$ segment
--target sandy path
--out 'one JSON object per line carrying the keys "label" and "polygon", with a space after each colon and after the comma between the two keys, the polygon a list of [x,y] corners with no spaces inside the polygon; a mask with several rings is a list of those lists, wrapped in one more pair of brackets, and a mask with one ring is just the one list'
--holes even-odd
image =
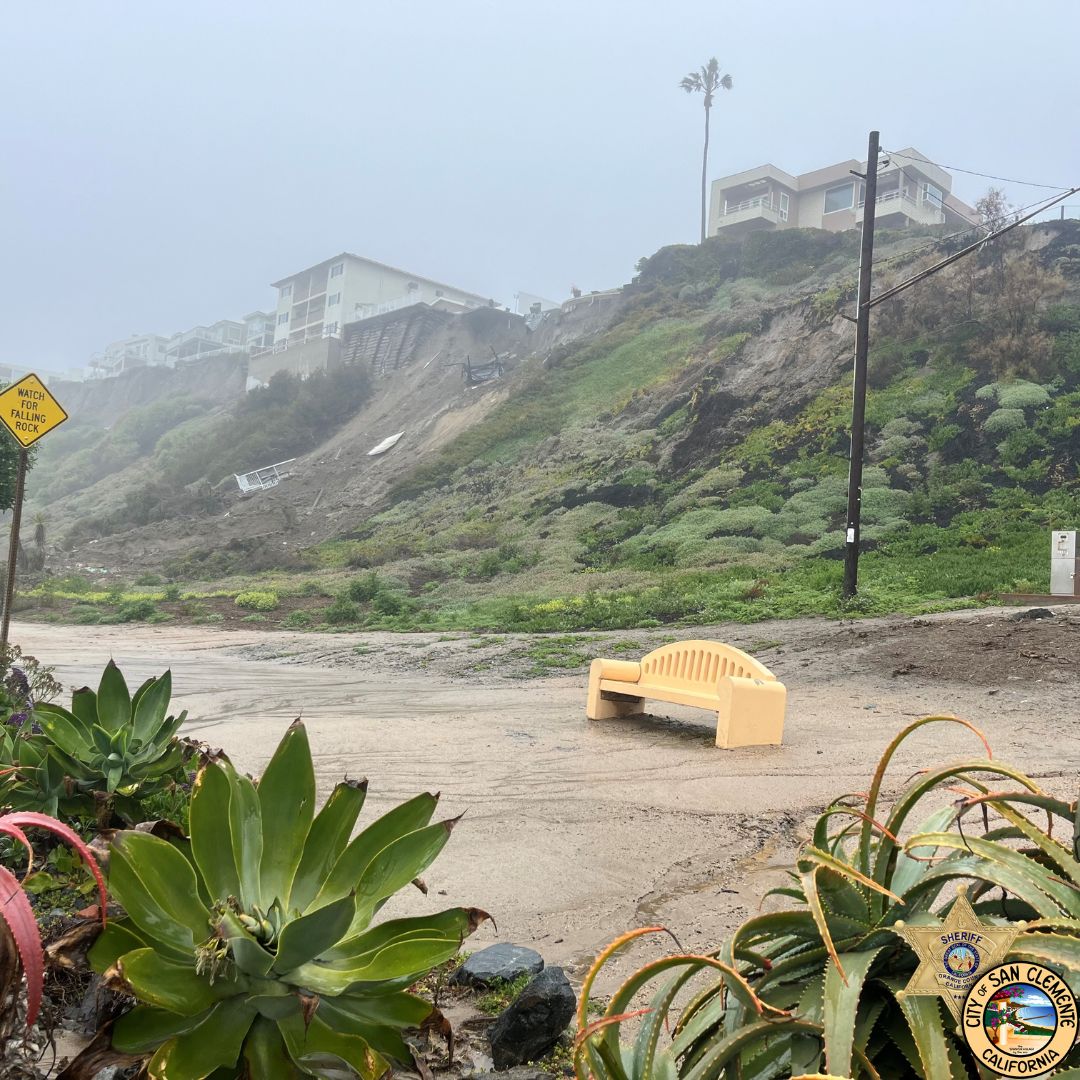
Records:
{"label": "sandy path", "polygon": [[[931,620],[877,620],[844,627],[818,620],[731,629],[730,638],[782,638],[782,645],[763,657],[790,688],[785,746],[717,752],[707,715],[658,704],[667,718],[587,723],[582,675],[521,681],[461,674],[464,640],[445,642],[432,635],[296,635],[201,628],[17,626],[12,639],[50,665],[68,687],[96,679],[107,658],[114,657],[133,684],[171,665],[178,704],[192,714],[185,732],[222,748],[244,769],[259,772],[287,724],[299,714],[306,719],[324,791],[343,774],[371,778],[368,815],[425,789],[442,791],[444,816],[466,813],[445,852],[426,875],[431,897],[405,896],[400,905],[415,910],[460,903],[483,907],[497,917],[499,938],[537,946],[549,960],[579,972],[599,947],[629,926],[658,921],[672,928],[687,946],[705,947],[757,907],[763,891],[778,880],[814,811],[840,792],[862,790],[887,739],[912,717],[947,710],[979,721],[999,755],[1071,794],[1080,762],[1080,720],[1075,673],[1047,661],[1013,676],[1008,658],[988,669],[962,663],[949,677],[918,673],[943,650],[919,645],[931,631],[981,652],[995,625],[1012,647],[1013,629],[999,612]],[[980,750],[971,733],[942,725],[915,740],[896,762],[897,784],[920,766]],[[1076,646],[1080,625],[1060,615],[1052,632]],[[888,665],[911,654],[914,671],[895,677]],[[495,940],[489,926],[474,941]]]}

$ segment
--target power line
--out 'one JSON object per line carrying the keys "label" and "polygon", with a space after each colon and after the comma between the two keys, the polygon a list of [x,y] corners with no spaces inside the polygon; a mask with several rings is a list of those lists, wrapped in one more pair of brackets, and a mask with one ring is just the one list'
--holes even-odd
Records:
{"label": "power line", "polygon": [[890,156],[903,157],[910,161],[915,161],[933,165],[940,168],[1007,183],[1042,188],[1050,190],[1061,191],[1069,190],[1069,185],[1049,185],[988,174],[964,168],[934,162],[929,159],[922,158],[896,151],[885,151]]}
{"label": "power line", "polygon": [[[943,212],[947,208],[974,228],[980,228],[984,226],[980,223],[975,221],[954,206],[950,206],[946,207],[946,193],[943,193],[941,201],[939,205]],[[917,190],[921,182],[918,178],[908,173],[906,166],[898,165],[898,169],[902,176],[911,181]],[[902,157],[905,155],[897,155]]]}
{"label": "power line", "polygon": [[977,241],[931,266],[866,301],[866,306],[870,308],[903,291],[977,249],[985,243],[995,239],[1024,223],[1025,221],[1073,194],[1080,192],[1080,186],[1069,189],[1063,189],[1062,193],[1043,203],[1038,204],[1039,208],[1024,216],[1018,216],[1011,222],[993,232],[981,241]]}
{"label": "power line", "polygon": [[[960,214],[972,227],[931,239],[925,244],[900,251],[874,263],[878,269],[896,262],[909,261],[925,253],[941,247],[955,240],[960,240],[979,232],[990,232],[993,226],[983,223],[975,223],[965,216]],[[1011,214],[1019,216],[1036,206],[1040,206],[1045,202],[1045,198],[1041,198],[1031,203],[1012,209]]]}

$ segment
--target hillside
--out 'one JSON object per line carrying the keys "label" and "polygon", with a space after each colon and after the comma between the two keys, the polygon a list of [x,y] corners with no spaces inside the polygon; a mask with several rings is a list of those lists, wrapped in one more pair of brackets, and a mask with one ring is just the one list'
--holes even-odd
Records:
{"label": "hillside", "polygon": [[[194,511],[127,528],[122,516],[73,533],[67,568],[92,560],[127,571],[153,569],[177,581],[237,579],[263,569],[280,595],[308,593],[303,603],[281,605],[313,623],[559,630],[836,611],[845,499],[852,329],[838,313],[852,306],[857,236],[794,230],[664,250],[643,261],[635,287],[603,309],[554,319],[531,335],[514,326],[472,328],[468,342],[430,341],[388,379],[374,379],[357,410],[298,461],[295,478],[251,500],[210,494]],[[863,534],[866,548],[859,611],[922,610],[984,600],[998,591],[1046,589],[1048,529],[1080,520],[1077,467],[1080,419],[1080,225],[1066,220],[1023,229],[877,309],[872,330]],[[956,240],[888,233],[880,237],[876,287],[881,290],[941,256]],[[509,376],[488,388],[463,389],[459,369],[427,366],[439,346],[482,356],[486,346],[515,356]],[[411,435],[382,460],[365,457],[374,442],[403,428]]]}

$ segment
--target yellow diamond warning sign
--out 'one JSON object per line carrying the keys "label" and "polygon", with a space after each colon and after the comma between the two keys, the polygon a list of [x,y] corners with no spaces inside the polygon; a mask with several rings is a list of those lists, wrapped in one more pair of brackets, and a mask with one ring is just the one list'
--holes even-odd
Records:
{"label": "yellow diamond warning sign", "polygon": [[35,374],[29,374],[0,393],[0,419],[23,448],[28,447],[68,418],[67,413]]}

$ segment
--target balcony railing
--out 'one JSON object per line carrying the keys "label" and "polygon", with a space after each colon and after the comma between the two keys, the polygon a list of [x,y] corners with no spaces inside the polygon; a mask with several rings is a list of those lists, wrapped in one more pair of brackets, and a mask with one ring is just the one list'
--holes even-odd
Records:
{"label": "balcony railing", "polygon": [[771,210],[777,209],[773,204],[771,195],[763,195],[742,201],[736,204],[732,204],[725,202],[723,214],[725,216],[748,210],[756,207],[760,207]]}
{"label": "balcony railing", "polygon": [[284,339],[270,346],[253,350],[250,355],[253,358],[268,354],[285,352],[288,348],[306,344],[311,341],[333,338],[341,339],[340,329],[336,331],[324,329],[320,332],[306,334],[302,340],[292,340]]}
{"label": "balcony railing", "polygon": [[[894,190],[878,193],[876,201],[879,208],[883,204],[899,201],[907,204],[924,214],[931,214],[943,221],[944,216],[942,203],[937,199],[925,197],[915,198],[906,190]],[[907,212],[903,207],[887,207],[885,213],[896,211]],[[863,209],[866,201],[861,199],[857,203],[859,211]]]}
{"label": "balcony railing", "polygon": [[244,474],[234,474],[240,492],[245,494],[255,491],[264,490],[274,487],[283,479],[290,476],[287,466],[297,459],[294,458]]}

